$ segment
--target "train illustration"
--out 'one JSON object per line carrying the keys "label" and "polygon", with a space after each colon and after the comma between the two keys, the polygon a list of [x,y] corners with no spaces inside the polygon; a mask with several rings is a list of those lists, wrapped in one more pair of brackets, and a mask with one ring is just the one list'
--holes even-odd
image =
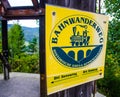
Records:
{"label": "train illustration", "polygon": [[[82,26],[84,25],[78,25],[74,27],[73,28],[73,34],[70,38],[72,47],[73,46],[88,46],[89,44],[90,36],[88,36],[87,26],[86,25]],[[78,31],[77,33],[77,26],[81,26],[79,27],[85,28],[82,32]]]}

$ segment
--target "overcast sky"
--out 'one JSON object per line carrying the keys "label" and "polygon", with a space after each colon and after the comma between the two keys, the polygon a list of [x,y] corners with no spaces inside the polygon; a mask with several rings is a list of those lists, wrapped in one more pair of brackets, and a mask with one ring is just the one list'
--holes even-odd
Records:
{"label": "overcast sky", "polygon": [[32,5],[32,0],[8,0],[11,6],[32,6],[33,4]]}
{"label": "overcast sky", "polygon": [[39,26],[36,22],[36,20],[18,20],[20,21],[15,20],[11,20],[7,22],[9,23],[7,24],[12,24],[17,23],[21,25],[21,26],[30,27],[38,27]]}
{"label": "overcast sky", "polygon": [[[18,23],[22,26],[31,27],[38,27],[37,23],[36,25],[36,20],[18,20],[20,21],[14,20],[10,20],[12,21],[8,21],[8,24]],[[32,6],[32,0],[8,0],[11,6]]]}

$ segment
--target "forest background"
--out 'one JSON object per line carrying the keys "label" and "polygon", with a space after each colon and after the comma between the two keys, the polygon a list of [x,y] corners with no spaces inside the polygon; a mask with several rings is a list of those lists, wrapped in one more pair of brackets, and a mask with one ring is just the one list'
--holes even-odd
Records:
{"label": "forest background", "polygon": [[[101,13],[103,14],[111,16],[110,17],[108,33],[107,44],[106,58],[105,65],[105,73],[104,78],[97,81],[97,85],[98,91],[102,93],[108,97],[120,97],[120,0],[104,0],[104,4],[101,4],[101,10],[105,10]],[[17,24],[13,24],[8,30],[8,34],[9,52],[9,62],[12,68],[11,71],[18,72],[37,73],[39,73],[39,45],[38,41],[39,41],[37,37],[33,37],[30,41],[29,39],[27,46],[26,43],[25,38],[22,27],[19,23]],[[2,46],[1,29],[1,21],[0,23],[0,52],[2,52]],[[0,73],[2,73],[3,72],[2,63],[0,60]]]}

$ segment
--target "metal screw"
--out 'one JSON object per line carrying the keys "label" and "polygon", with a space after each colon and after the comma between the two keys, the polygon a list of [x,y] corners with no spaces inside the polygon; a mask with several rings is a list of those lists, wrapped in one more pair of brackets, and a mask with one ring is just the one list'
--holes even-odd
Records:
{"label": "metal screw", "polygon": [[83,95],[83,91],[80,92],[80,97],[84,96]]}
{"label": "metal screw", "polygon": [[106,23],[106,21],[103,21],[103,23]]}
{"label": "metal screw", "polygon": [[42,12],[41,8],[38,12],[40,15]]}
{"label": "metal screw", "polygon": [[52,15],[55,16],[56,14],[56,12],[52,12]]}

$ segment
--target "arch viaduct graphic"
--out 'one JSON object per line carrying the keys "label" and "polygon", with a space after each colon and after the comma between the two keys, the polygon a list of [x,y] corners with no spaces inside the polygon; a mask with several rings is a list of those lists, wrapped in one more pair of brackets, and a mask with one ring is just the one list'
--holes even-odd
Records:
{"label": "arch viaduct graphic", "polygon": [[96,45],[92,45],[90,46],[79,46],[81,47],[78,46],[74,47],[76,46],[72,47],[74,46],[69,47],[71,46],[65,47],[59,47],[62,48],[64,50],[66,54],[75,60],[78,61],[84,58],[85,58],[90,55],[91,51],[96,47]]}
{"label": "arch viaduct graphic", "polygon": [[62,63],[67,66],[72,67],[79,67],[84,66],[96,59],[96,58],[99,54],[100,53],[103,46],[104,45],[90,45],[88,46],[82,46],[78,47],[78,46],[76,47],[70,46],[54,47],[52,49],[54,54],[58,61]]}

